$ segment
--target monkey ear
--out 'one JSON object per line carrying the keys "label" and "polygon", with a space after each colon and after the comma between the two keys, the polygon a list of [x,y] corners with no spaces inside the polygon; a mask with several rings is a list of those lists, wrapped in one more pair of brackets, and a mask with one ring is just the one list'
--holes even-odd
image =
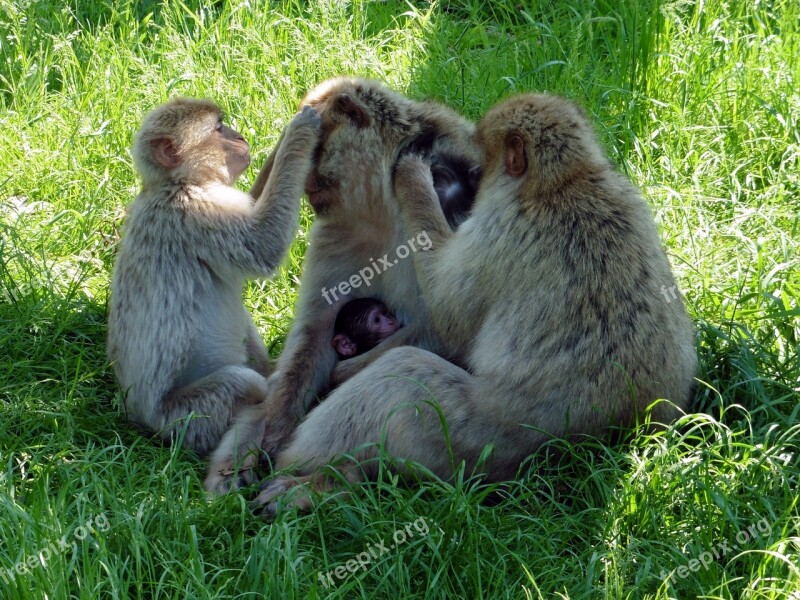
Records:
{"label": "monkey ear", "polygon": [[366,128],[370,123],[370,119],[364,106],[347,94],[341,94],[336,98],[334,106],[336,110],[348,116],[353,123],[359,128]]}
{"label": "monkey ear", "polygon": [[527,161],[524,148],[524,141],[520,135],[514,134],[508,140],[506,144],[505,165],[507,174],[513,177],[520,177],[527,171]]}
{"label": "monkey ear", "polygon": [[170,169],[179,165],[181,161],[176,143],[173,138],[166,136],[151,139],[149,143],[154,160],[163,167]]}
{"label": "monkey ear", "polygon": [[343,334],[337,334],[332,339],[332,345],[341,356],[347,356],[347,357],[355,355],[357,351],[357,346],[349,337]]}

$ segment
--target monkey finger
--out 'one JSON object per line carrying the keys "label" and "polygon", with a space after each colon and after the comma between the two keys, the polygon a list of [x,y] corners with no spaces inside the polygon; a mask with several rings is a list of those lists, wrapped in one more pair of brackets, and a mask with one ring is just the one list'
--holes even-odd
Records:
{"label": "monkey finger", "polygon": [[318,131],[321,127],[321,117],[318,111],[313,107],[309,105],[304,105],[294,119],[298,124],[307,125]]}

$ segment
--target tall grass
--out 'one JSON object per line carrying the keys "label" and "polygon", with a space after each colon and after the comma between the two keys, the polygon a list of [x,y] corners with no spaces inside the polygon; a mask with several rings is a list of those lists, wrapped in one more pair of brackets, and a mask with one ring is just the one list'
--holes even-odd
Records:
{"label": "tall grass", "polygon": [[[4,598],[290,598],[343,597],[800,598],[799,460],[800,216],[800,6],[792,0],[746,3],[664,1],[477,2],[210,2],[0,0],[0,503],[0,596]],[[489,487],[463,474],[451,481],[398,482],[390,475],[357,487],[349,497],[324,496],[313,514],[286,513],[270,525],[251,515],[243,493],[210,502],[202,492],[203,463],[191,454],[157,446],[128,426],[103,352],[108,284],[124,209],[138,189],[128,149],[144,111],[176,94],[217,99],[254,147],[254,166],[240,182],[245,189],[307,89],[328,77],[345,73],[375,77],[416,98],[435,98],[476,119],[495,101],[521,90],[546,90],[577,99],[594,121],[613,161],[641,187],[651,204],[697,328],[701,367],[693,411],[669,430],[611,447],[590,440],[576,444],[554,443],[538,452],[517,482]],[[245,297],[265,338],[277,355],[290,324],[312,214],[304,208],[300,231],[284,267],[272,281],[250,283]]]}

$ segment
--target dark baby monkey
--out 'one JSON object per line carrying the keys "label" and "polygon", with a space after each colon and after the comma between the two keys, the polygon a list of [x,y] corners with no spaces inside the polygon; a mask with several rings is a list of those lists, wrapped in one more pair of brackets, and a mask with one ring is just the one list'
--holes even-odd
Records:
{"label": "dark baby monkey", "polygon": [[361,298],[350,301],[340,310],[335,322],[332,343],[340,358],[348,358],[359,355],[371,349],[399,329],[399,324],[383,302],[372,298]]}

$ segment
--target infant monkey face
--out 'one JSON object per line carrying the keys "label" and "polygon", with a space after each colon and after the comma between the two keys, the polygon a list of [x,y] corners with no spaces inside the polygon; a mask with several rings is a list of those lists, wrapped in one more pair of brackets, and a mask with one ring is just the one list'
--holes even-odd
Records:
{"label": "infant monkey face", "polygon": [[379,334],[381,339],[389,336],[399,329],[397,321],[388,311],[385,307],[374,307],[370,312],[368,318],[368,326],[374,333]]}

